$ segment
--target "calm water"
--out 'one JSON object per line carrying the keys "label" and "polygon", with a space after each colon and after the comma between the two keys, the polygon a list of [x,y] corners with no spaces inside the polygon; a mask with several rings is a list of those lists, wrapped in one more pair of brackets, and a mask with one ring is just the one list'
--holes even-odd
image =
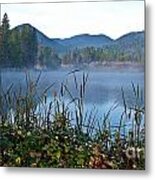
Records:
{"label": "calm water", "polygon": [[[85,112],[89,112],[93,110],[93,112],[98,118],[102,118],[105,113],[107,113],[112,106],[118,106],[112,112],[110,116],[113,123],[117,123],[119,121],[121,114],[123,110],[123,104],[122,97],[121,88],[124,88],[125,96],[128,106],[133,106],[135,103],[134,92],[133,94],[131,83],[133,83],[140,86],[143,92],[144,90],[144,73],[140,71],[136,70],[129,70],[125,71],[111,70],[112,71],[106,70],[92,70],[87,72],[89,75],[88,82],[86,87],[85,108]],[[61,82],[66,82],[69,89],[74,96],[77,96],[77,92],[75,89],[75,84],[73,81],[73,76],[68,74],[69,71],[65,70],[57,70],[59,71],[54,71],[42,72],[40,80],[38,85],[39,91],[43,90],[50,85],[55,82],[55,84],[48,94],[48,101],[50,101],[52,97],[53,92],[58,92]],[[2,85],[4,89],[8,88],[13,82],[14,87],[17,91],[21,85],[25,89],[26,79],[25,72],[9,71],[2,71]],[[39,72],[35,71],[28,71],[32,79],[37,79]],[[82,72],[78,72],[76,73],[79,83],[82,76]],[[141,105],[145,103],[143,97],[140,102]],[[68,96],[66,96],[66,102],[69,102],[70,100]]]}

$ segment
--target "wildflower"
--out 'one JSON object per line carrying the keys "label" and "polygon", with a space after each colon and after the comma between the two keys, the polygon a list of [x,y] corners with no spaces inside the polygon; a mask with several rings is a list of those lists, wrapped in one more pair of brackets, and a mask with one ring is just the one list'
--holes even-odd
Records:
{"label": "wildflower", "polygon": [[28,133],[27,131],[27,136],[30,136],[31,134],[30,130]]}
{"label": "wildflower", "polygon": [[18,135],[22,135],[22,131],[20,130],[18,130],[17,133]]}
{"label": "wildflower", "polygon": [[88,146],[88,143],[86,141],[85,146]]}
{"label": "wildflower", "polygon": [[57,136],[55,136],[55,139],[58,140],[60,138]]}
{"label": "wildflower", "polygon": [[16,164],[20,165],[21,163],[21,158],[19,157],[17,157],[15,161],[16,163]]}
{"label": "wildflower", "polygon": [[84,151],[83,150],[83,149],[82,145],[80,145],[77,150],[80,152]]}
{"label": "wildflower", "polygon": [[68,139],[68,136],[64,136],[64,139]]}

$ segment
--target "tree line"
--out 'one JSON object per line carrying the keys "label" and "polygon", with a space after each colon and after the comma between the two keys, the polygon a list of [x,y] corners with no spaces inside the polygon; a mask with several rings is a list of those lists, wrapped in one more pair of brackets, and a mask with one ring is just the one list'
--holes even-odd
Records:
{"label": "tree line", "polygon": [[143,63],[144,61],[144,57],[141,51],[129,52],[127,52],[123,50],[116,45],[114,45],[110,47],[109,46],[101,47],[103,48],[88,47],[80,49],[75,48],[75,49],[70,51],[63,56],[62,60],[62,64],[85,64],[83,63],[89,64],[93,62],[97,62],[101,63],[106,62],[130,62],[128,61],[132,62]]}

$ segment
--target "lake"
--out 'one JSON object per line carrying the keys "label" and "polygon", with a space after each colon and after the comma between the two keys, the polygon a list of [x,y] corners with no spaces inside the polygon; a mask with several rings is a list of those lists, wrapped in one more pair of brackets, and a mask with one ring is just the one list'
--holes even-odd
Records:
{"label": "lake", "polygon": [[[109,109],[113,107],[113,109],[109,117],[113,124],[117,124],[119,121],[122,113],[124,109],[123,104],[121,87],[123,89],[127,105],[130,107],[134,106],[135,102],[135,98],[132,87],[132,83],[139,85],[142,90],[144,94],[144,72],[137,69],[128,69],[124,70],[112,69],[113,70],[105,69],[96,69],[94,70],[89,70],[81,71],[76,73],[77,81],[80,82],[82,77],[83,72],[88,73],[88,81],[86,87],[86,94],[84,104],[84,110],[85,114],[89,112],[93,112],[98,119],[102,119],[104,115],[109,111]],[[75,98],[78,95],[75,86],[73,74],[68,73],[72,71],[62,69],[64,70],[46,71],[42,72],[38,85],[38,90],[40,92],[47,87],[53,83],[55,83],[51,90],[48,93],[48,97],[47,101],[49,102],[52,100],[54,92],[58,93],[60,89],[61,82],[67,83],[69,90]],[[5,71],[3,70],[1,74],[2,78],[2,86],[5,91],[13,82],[13,88],[18,92],[20,85],[24,90],[26,86],[26,73],[29,74],[32,80],[36,80],[40,72],[31,70],[29,71]],[[144,106],[144,95],[143,95],[138,103],[142,106]],[[70,101],[68,94],[65,98],[66,103]],[[72,104],[70,109],[74,108]]]}

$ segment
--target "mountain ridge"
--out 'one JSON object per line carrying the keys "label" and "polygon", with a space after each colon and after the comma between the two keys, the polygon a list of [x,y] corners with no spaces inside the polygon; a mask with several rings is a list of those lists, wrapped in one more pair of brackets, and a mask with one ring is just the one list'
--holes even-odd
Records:
{"label": "mountain ridge", "polygon": [[86,34],[79,34],[74,36],[73,36],[69,38],[59,39],[56,40],[56,41],[64,46],[71,48],[76,48],[76,47],[80,48],[84,48],[89,46],[90,48],[90,46],[101,47],[106,44],[112,43],[113,41],[114,40],[109,37],[103,34],[94,35]]}
{"label": "mountain ridge", "polygon": [[113,39],[106,35],[99,33],[101,34],[96,34],[94,35],[86,33],[76,35],[69,38],[62,38],[64,39],[58,38],[50,38],[43,33],[39,30],[28,23],[24,24],[19,25],[12,29],[12,31],[16,30],[20,31],[25,25],[29,28],[33,28],[35,31],[37,35],[37,40],[39,45],[45,47],[49,47],[55,50],[56,53],[60,54],[64,54],[77,48],[77,49],[81,49],[89,47],[99,48],[103,48],[105,49],[109,48],[114,49],[115,47],[116,51],[118,49],[124,52],[128,52],[131,56],[133,53],[134,55],[137,50],[144,54],[144,36],[145,32],[144,30],[140,31],[133,31],[123,35],[116,39]]}

